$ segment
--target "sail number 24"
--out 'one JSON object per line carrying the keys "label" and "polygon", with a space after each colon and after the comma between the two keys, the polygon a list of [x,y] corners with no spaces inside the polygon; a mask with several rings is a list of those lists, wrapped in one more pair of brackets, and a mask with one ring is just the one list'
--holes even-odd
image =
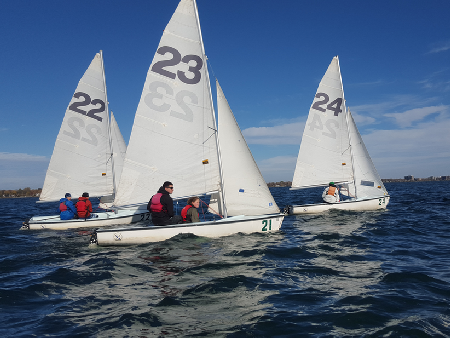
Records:
{"label": "sail number 24", "polygon": [[263,224],[262,231],[267,231],[269,230],[270,232],[271,228],[271,220],[263,220],[262,223]]}

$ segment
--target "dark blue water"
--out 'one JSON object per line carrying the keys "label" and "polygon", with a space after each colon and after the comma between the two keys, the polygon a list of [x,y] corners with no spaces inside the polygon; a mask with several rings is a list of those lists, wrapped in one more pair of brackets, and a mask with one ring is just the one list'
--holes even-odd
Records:
{"label": "dark blue water", "polygon": [[[89,248],[87,232],[67,231],[18,231],[25,216],[53,210],[55,206],[35,205],[35,199],[0,199],[0,336],[5,337],[183,337],[425,337],[450,337],[450,182],[415,182],[386,184],[392,198],[387,210],[376,212],[331,212],[318,215],[286,217],[280,232],[233,236],[211,239],[188,235],[178,236],[164,242],[123,248]],[[289,192],[286,188],[273,188],[272,192],[279,206],[301,202],[311,197],[304,191]]]}

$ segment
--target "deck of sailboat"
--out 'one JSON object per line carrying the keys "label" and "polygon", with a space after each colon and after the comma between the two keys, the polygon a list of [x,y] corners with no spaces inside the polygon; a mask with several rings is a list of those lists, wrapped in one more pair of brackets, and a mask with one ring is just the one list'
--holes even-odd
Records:
{"label": "deck of sailboat", "polygon": [[102,246],[117,245],[128,245],[153,242],[163,241],[180,234],[185,234],[189,233],[197,236],[210,237],[217,237],[226,236],[238,233],[268,232],[279,230],[285,215],[283,213],[275,214],[255,216],[249,216],[241,215],[210,221],[193,223],[162,226],[133,227],[110,229],[98,229],[91,237],[91,243]]}
{"label": "deck of sailboat", "polygon": [[287,206],[288,212],[290,215],[295,214],[303,214],[320,213],[325,211],[334,209],[336,210],[359,211],[370,211],[382,209],[386,209],[390,199],[390,195],[381,196],[370,198],[365,198],[345,200],[340,202],[334,203],[319,203],[313,204],[295,205],[291,205]]}
{"label": "deck of sailboat", "polygon": [[144,209],[123,209],[118,211],[93,213],[94,217],[87,219],[81,219],[61,220],[59,215],[45,216],[35,216],[23,223],[22,230],[39,230],[44,229],[59,230],[63,230],[81,228],[95,228],[105,226],[128,224],[141,221],[149,220],[150,217],[148,211]]}

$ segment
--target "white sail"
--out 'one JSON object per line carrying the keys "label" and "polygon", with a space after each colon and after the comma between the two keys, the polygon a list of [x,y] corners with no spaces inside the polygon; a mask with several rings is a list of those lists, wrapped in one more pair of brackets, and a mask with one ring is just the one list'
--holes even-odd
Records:
{"label": "white sail", "polygon": [[305,187],[327,185],[331,181],[338,182],[353,181],[352,168],[347,125],[345,115],[345,101],[338,58],[336,55],[333,59],[319,85],[305,126],[293,180],[292,187]]}
{"label": "white sail", "polygon": [[111,112],[111,116],[110,129],[112,142],[112,146],[114,159],[113,164],[114,162],[114,171],[116,186],[120,182],[121,172],[122,174],[123,165],[126,154],[127,147],[123,138],[116,120],[112,111]]}
{"label": "white sail", "polygon": [[109,165],[110,149],[108,133],[108,116],[106,90],[102,57],[99,52],[94,58],[79,83],[66,111],[54,148],[46,176],[42,192],[40,196],[40,201],[55,201],[61,199],[68,191],[74,197],[81,196],[83,192],[89,192],[90,196],[98,196],[109,195],[113,193],[112,179],[106,175]]}
{"label": "white sail", "polygon": [[171,181],[175,188],[172,197],[177,197],[201,194],[205,192],[218,190],[220,181],[219,176],[215,129],[208,73],[196,6],[194,0],[181,0],[164,32],[147,75],[139,104],[137,109],[115,202],[118,206],[147,202],[165,181]]}
{"label": "white sail", "polygon": [[264,180],[238,125],[220,86],[216,79],[217,93],[218,121],[219,141],[223,180],[224,189],[223,189],[227,215],[231,216],[244,215],[260,215],[278,213],[279,209],[276,204]]}
{"label": "white sail", "polygon": [[350,137],[350,141],[352,149],[355,185],[355,195],[359,198],[369,198],[382,196],[388,194],[374,165],[357,128],[349,109],[348,112],[348,124]]}

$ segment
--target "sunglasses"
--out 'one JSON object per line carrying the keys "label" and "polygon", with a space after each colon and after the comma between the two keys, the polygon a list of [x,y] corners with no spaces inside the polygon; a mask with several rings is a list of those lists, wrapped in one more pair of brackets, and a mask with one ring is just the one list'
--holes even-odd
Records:
{"label": "sunglasses", "polygon": [[173,190],[174,189],[173,185],[172,187],[166,187]]}

